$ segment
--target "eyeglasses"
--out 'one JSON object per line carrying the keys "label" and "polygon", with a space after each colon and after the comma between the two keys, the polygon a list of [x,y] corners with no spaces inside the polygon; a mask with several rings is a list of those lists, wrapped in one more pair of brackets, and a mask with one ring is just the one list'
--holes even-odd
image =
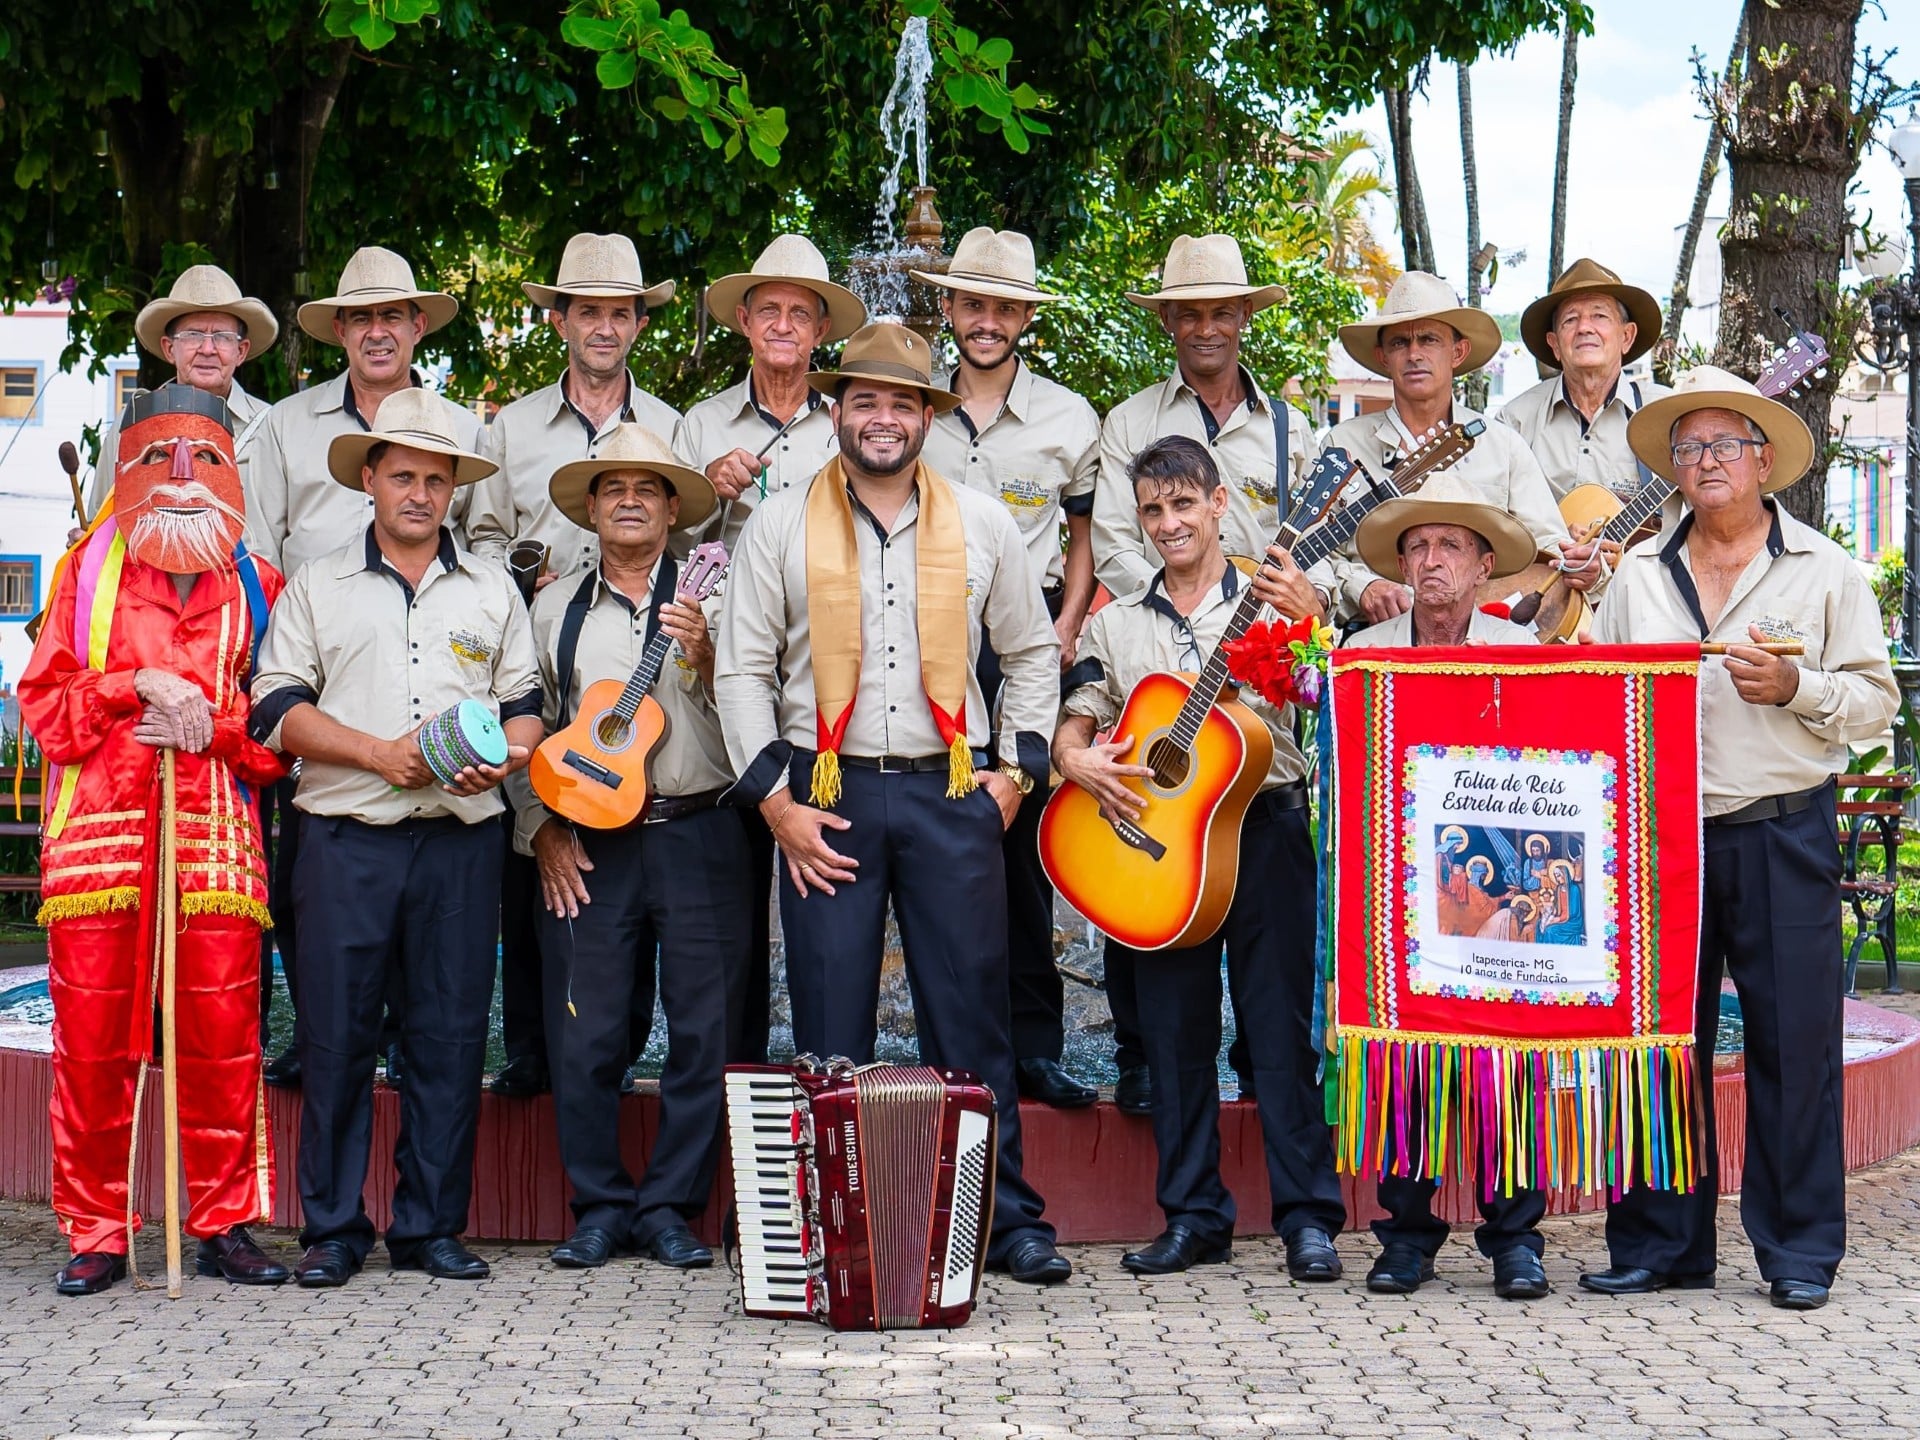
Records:
{"label": "eyeglasses", "polygon": [[228,330],[212,331],[197,329],[184,329],[174,332],[170,338],[177,344],[191,351],[209,343],[220,351],[235,351],[246,337],[237,332]]}
{"label": "eyeglasses", "polygon": [[1203,667],[1200,643],[1188,619],[1182,616],[1173,618],[1174,637],[1180,648],[1178,663],[1182,670],[1198,671]]}
{"label": "eyeglasses", "polygon": [[1676,466],[1689,467],[1699,464],[1708,449],[1717,461],[1723,464],[1730,464],[1738,460],[1746,447],[1759,447],[1771,442],[1759,440],[1724,437],[1708,443],[1690,441],[1677,443],[1671,447],[1671,457]]}

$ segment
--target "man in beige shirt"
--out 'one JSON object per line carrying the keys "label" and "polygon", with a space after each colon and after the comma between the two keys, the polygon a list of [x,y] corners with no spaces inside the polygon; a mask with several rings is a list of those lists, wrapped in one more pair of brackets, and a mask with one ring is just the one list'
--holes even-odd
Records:
{"label": "man in beige shirt", "polygon": [[1305,414],[1268,394],[1240,360],[1242,337],[1255,314],[1285,298],[1283,287],[1250,285],[1238,243],[1231,236],[1175,237],[1162,270],[1160,289],[1150,294],[1128,293],[1129,300],[1155,313],[1176,347],[1176,367],[1168,379],[1130,396],[1109,412],[1102,430],[1099,476],[1092,517],[1093,560],[1097,577],[1116,598],[1139,594],[1159,569],[1140,526],[1127,476],[1127,464],[1150,442],[1168,435],[1185,434],[1207,445],[1228,488],[1229,508],[1221,534],[1228,555],[1252,558],[1265,553],[1287,509],[1287,490],[1305,476],[1314,457],[1313,434]]}
{"label": "man in beige shirt", "polygon": [[[1059,299],[1038,289],[1032,243],[1026,235],[982,226],[963,237],[946,272],[914,272],[917,278],[941,291],[940,303],[960,356],[949,382],[961,405],[935,417],[922,457],[938,474],[1000,499],[1025,535],[1060,644],[1063,671],[1071,665],[1094,590],[1090,529],[1099,457],[1099,421],[1090,404],[1064,387],[1033,373],[1018,354],[1017,345],[1041,304]],[[1008,894],[1012,1032],[1021,1094],[1064,1109],[1091,1105],[1098,1093],[1062,1068],[1064,993],[1054,954],[1054,894],[1038,858],[1038,826],[1050,792],[1043,774],[1025,796],[1003,842]],[[981,690],[990,697],[999,692],[999,664],[989,635],[982,643]]]}
{"label": "man in beige shirt", "polygon": [[[372,1079],[389,976],[398,976],[400,1045],[408,1070],[394,1155],[398,1174],[386,1242],[394,1267],[422,1269],[439,1278],[478,1279],[488,1267],[460,1244],[471,1197],[474,1142],[498,929],[497,883],[503,839],[497,788],[540,740],[540,693],[526,611],[505,572],[459,548],[444,523],[456,488],[491,472],[491,463],[465,449],[436,396],[404,389],[382,404],[382,430],[337,436],[328,449],[331,482],[372,496],[374,517],[363,533],[299,570],[273,611],[253,689],[253,736],[303,762],[296,803],[304,815],[294,894],[305,938],[296,1039],[303,1071],[299,1168],[307,1252],[294,1272],[303,1287],[342,1286],[365,1261],[375,1236],[362,1204],[372,1130]],[[418,742],[422,723],[471,700],[503,736],[504,764],[474,764],[438,779]]]}
{"label": "man in beige shirt", "polygon": [[[931,414],[959,401],[933,384],[928,344],[902,325],[872,324],[849,338],[839,372],[814,372],[809,383],[833,397],[840,452],[808,486],[769,496],[743,531],[720,630],[716,693],[741,802],[758,805],[786,860],[781,909],[797,1049],[871,1061],[888,902],[900,922],[922,1063],[975,1071],[994,1091],[999,1115],[999,1161],[988,1263],[1028,1283],[1058,1283],[1071,1273],[1021,1166],[1021,1129],[1008,1016],[1006,890],[1000,841],[1022,794],[1043,770],[1059,694],[1057,647],[1027,547],[1000,503],[942,478],[919,461]],[[975,672],[982,624],[995,636],[1005,674],[997,736]]]}
{"label": "man in beige shirt", "polygon": [[677,286],[671,280],[648,286],[633,242],[626,236],[583,233],[569,239],[553,285],[523,284],[522,290],[540,308],[567,349],[567,364],[555,382],[503,406],[483,432],[481,450],[501,468],[475,487],[465,529],[475,554],[504,563],[518,545],[538,546],[545,554],[535,588],[591,565],[598,554],[595,536],[568,520],[551,503],[547,483],[560,465],[591,456],[616,425],[634,423],[668,436],[681,417],[673,407],[638,386],[628,367],[632,351],[652,312],[672,300]]}
{"label": "man in beige shirt", "polygon": [[[746,840],[737,811],[715,805],[733,778],[711,692],[714,659],[707,611],[677,596],[681,569],[667,549],[670,530],[698,525],[715,506],[712,487],[702,474],[674,462],[666,440],[638,426],[619,426],[605,436],[596,456],[557,468],[549,490],[554,508],[599,538],[599,563],[539,595],[531,613],[549,734],[568,726],[593,683],[653,677],[647,692],[666,716],[665,736],[645,762],[650,803],[642,821],[617,830],[578,826],[526,793],[518,799],[517,847],[538,861],[544,908],[538,920],[556,1123],[577,1229],[551,1256],[563,1268],[597,1268],[616,1252],[637,1248],[678,1269],[710,1265],[712,1253],[694,1239],[685,1222],[705,1208],[720,1154],[724,1066],[737,1047],[749,937]],[[656,953],[670,1046],[660,1081],[660,1120],[643,1177],[637,1187],[622,1158],[619,1133],[621,1074],[653,1021]]]}
{"label": "man in beige shirt", "polygon": [[[1818,458],[1815,440],[1798,416],[1734,375],[1702,365],[1634,417],[1628,432],[1639,459],[1677,484],[1691,511],[1667,534],[1630,549],[1592,630],[1598,643],[1725,642],[1728,653],[1701,661],[1703,888],[1696,1050],[1707,1144],[1691,1195],[1636,1188],[1608,1211],[1609,1270],[1581,1277],[1582,1287],[1611,1294],[1712,1286],[1716,1267],[1717,1142],[1713,1098],[1713,1064],[1723,964],[1735,984],[1745,1021],[1747,1111],[1741,1217],[1774,1306],[1804,1311],[1824,1304],[1847,1242],[1842,1103],[1842,990],[1839,971],[1841,876],[1833,777],[1848,768],[1850,745],[1883,736],[1900,703],[1876,601],[1858,567],[1838,546],[1766,498],[1797,480]],[[1800,656],[1775,655],[1757,647],[1765,641],[1799,642]]]}
{"label": "man in beige shirt", "polygon": [[[1333,1240],[1346,1218],[1309,1032],[1319,971],[1314,948],[1315,866],[1304,759],[1293,738],[1293,710],[1244,691],[1238,695],[1266,724],[1274,749],[1268,772],[1239,832],[1240,882],[1220,930],[1196,944],[1142,952],[1108,940],[1108,975],[1128,959],[1141,1041],[1152,1075],[1152,1122],[1158,1161],[1155,1195],[1167,1221],[1162,1235],[1121,1260],[1134,1273],[1162,1274],[1229,1259],[1237,1209],[1218,1172],[1222,957],[1261,1125],[1275,1231],[1286,1243],[1288,1272],[1296,1281],[1329,1282],[1342,1273]],[[1317,598],[1302,572],[1276,548],[1251,583],[1228,561],[1219,539],[1230,501],[1213,458],[1201,441],[1175,435],[1155,441],[1130,462],[1139,518],[1164,565],[1143,593],[1102,607],[1089,625],[1051,754],[1064,779],[1085,788],[1108,812],[1151,826],[1154,802],[1139,784],[1154,772],[1118,759],[1140,736],[1115,734],[1096,745],[1096,734],[1115,726],[1132,690],[1150,673],[1202,671],[1243,602],[1245,589],[1286,615],[1319,614]]]}

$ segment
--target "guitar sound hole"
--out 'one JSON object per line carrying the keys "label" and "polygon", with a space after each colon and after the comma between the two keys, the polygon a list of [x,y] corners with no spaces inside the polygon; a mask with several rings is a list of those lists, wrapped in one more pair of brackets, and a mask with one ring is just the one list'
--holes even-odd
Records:
{"label": "guitar sound hole", "polygon": [[593,732],[596,743],[604,750],[619,750],[629,742],[632,732],[632,725],[616,711],[610,710],[599,717]]}
{"label": "guitar sound hole", "polygon": [[1185,782],[1190,771],[1191,757],[1188,752],[1170,737],[1164,736],[1150,744],[1145,763],[1154,771],[1154,784],[1161,789],[1176,789]]}

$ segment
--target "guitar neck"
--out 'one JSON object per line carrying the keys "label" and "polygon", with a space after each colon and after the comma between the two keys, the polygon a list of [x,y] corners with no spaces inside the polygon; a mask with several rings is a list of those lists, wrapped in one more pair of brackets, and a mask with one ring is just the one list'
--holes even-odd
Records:
{"label": "guitar neck", "polygon": [[1659,511],[1675,490],[1673,483],[1654,474],[1649,479],[1602,530],[1600,539],[1623,544],[1628,540]]}
{"label": "guitar neck", "polygon": [[624,718],[631,720],[637,712],[641,701],[655,685],[673,643],[673,637],[662,628],[647,645],[639,664],[623,688],[621,696],[615,708]]}

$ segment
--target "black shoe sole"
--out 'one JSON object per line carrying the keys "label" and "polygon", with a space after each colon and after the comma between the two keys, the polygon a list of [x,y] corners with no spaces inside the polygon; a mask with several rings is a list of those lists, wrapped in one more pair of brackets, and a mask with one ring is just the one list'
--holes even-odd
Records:
{"label": "black shoe sole", "polygon": [[1051,1285],[1063,1283],[1072,1276],[1071,1264],[1062,1257],[1055,1261],[1051,1261],[1035,1270],[1021,1273],[1010,1271],[1004,1272],[1015,1282],[1030,1285]]}
{"label": "black shoe sole", "polygon": [[1602,1287],[1589,1283],[1589,1277],[1583,1275],[1579,1281],[1579,1288],[1587,1292],[1607,1296],[1625,1296],[1655,1293],[1665,1290],[1711,1290],[1715,1288],[1715,1276],[1703,1276],[1670,1277],[1658,1284],[1625,1288]]}
{"label": "black shoe sole", "polygon": [[343,1275],[336,1276],[331,1272],[316,1272],[296,1273],[293,1278],[299,1288],[315,1289],[326,1288],[342,1288],[350,1282],[354,1272],[350,1271]]}
{"label": "black shoe sole", "polygon": [[1409,1283],[1405,1277],[1378,1275],[1370,1272],[1366,1281],[1366,1288],[1370,1293],[1388,1295],[1406,1295],[1414,1293],[1423,1285],[1435,1279],[1437,1275],[1432,1271],[1426,1271]]}
{"label": "black shoe sole", "polygon": [[1065,1096],[1051,1096],[1023,1090],[1019,1092],[1020,1098],[1034,1101],[1055,1109],[1072,1110],[1089,1107],[1096,1103],[1099,1098],[1097,1092],[1090,1092],[1083,1095]]}
{"label": "black shoe sole", "polygon": [[1496,1297],[1505,1300],[1529,1300],[1546,1298],[1551,1292],[1551,1285],[1544,1282],[1527,1282],[1503,1287],[1496,1283],[1495,1289]]}
{"label": "black shoe sole", "polygon": [[665,1267],[684,1271],[711,1268],[714,1259],[710,1253],[704,1258],[680,1260],[668,1260],[649,1250],[644,1252],[649,1259]]}
{"label": "black shoe sole", "polygon": [[254,1277],[233,1275],[224,1271],[218,1263],[195,1259],[195,1270],[198,1275],[209,1278],[222,1278],[233,1284],[264,1286],[276,1286],[286,1283],[291,1277],[291,1271],[283,1271],[279,1275]]}
{"label": "black shoe sole", "polygon": [[1144,1266],[1128,1263],[1128,1257],[1122,1257],[1122,1267],[1132,1274],[1145,1276],[1183,1273],[1187,1269],[1202,1265],[1228,1263],[1234,1255],[1230,1246],[1214,1250],[1202,1251],[1184,1266],[1170,1267]]}
{"label": "black shoe sole", "polygon": [[1343,1275],[1343,1267],[1337,1261],[1329,1265],[1316,1261],[1310,1266],[1303,1266],[1297,1269],[1290,1263],[1284,1266],[1285,1271],[1291,1279],[1303,1283],[1330,1283],[1340,1280]]}
{"label": "black shoe sole", "polygon": [[556,1268],[579,1270],[603,1268],[611,1258],[611,1253],[598,1259],[585,1259],[572,1254],[563,1255],[557,1252],[550,1252],[549,1260]]}

